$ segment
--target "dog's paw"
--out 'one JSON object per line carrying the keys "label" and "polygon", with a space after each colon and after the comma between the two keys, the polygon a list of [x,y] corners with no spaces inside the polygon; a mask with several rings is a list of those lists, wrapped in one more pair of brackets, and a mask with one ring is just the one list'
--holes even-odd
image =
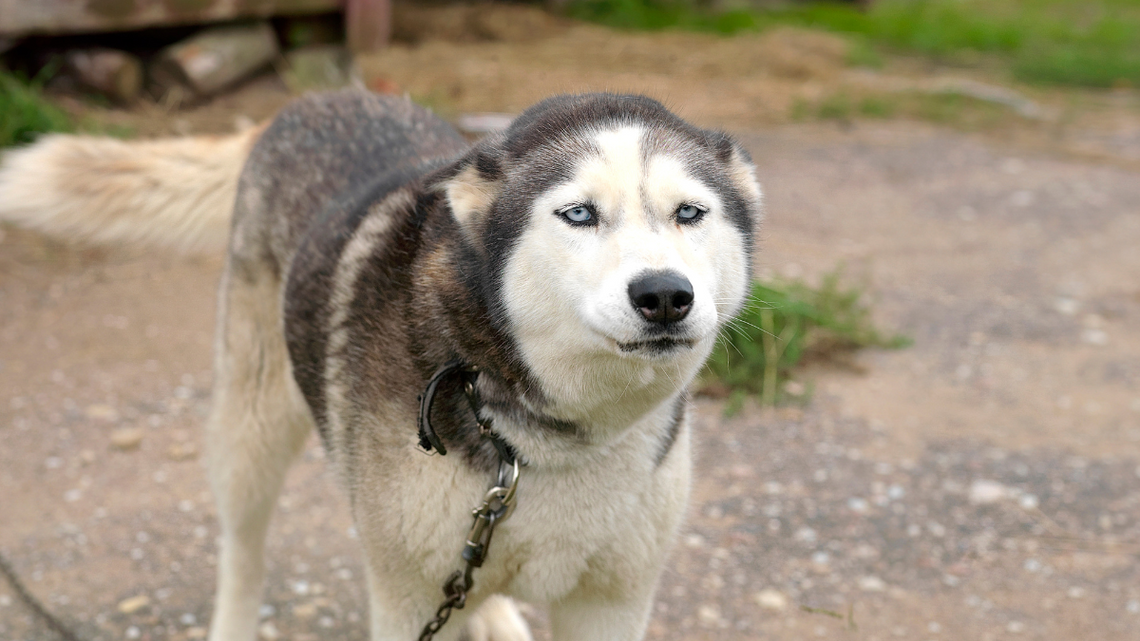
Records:
{"label": "dog's paw", "polygon": [[463,638],[467,641],[534,641],[529,628],[514,601],[508,597],[494,594],[484,602],[468,621]]}

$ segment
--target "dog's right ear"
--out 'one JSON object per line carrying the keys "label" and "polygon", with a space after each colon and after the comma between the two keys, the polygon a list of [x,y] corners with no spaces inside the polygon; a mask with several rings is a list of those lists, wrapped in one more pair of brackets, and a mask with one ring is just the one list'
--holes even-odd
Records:
{"label": "dog's right ear", "polygon": [[477,235],[480,227],[500,194],[503,180],[503,171],[497,148],[486,144],[480,144],[459,161],[455,174],[439,183],[454,217],[464,232],[470,235]]}

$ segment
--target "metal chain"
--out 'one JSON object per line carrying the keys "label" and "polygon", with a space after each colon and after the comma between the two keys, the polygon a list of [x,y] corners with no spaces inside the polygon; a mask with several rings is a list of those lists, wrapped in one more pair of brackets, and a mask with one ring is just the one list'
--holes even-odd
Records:
{"label": "metal chain", "polygon": [[449,619],[454,609],[463,609],[466,604],[467,595],[473,586],[472,574],[475,568],[481,567],[486,557],[496,524],[506,519],[514,509],[519,477],[519,465],[517,458],[508,465],[506,461],[501,461],[498,483],[486,493],[483,503],[473,511],[474,522],[468,533],[462,555],[465,562],[464,570],[455,572],[444,582],[443,589],[445,599],[438,608],[434,617],[426,624],[418,637],[418,641],[431,641]]}
{"label": "metal chain", "polygon": [[417,641],[430,641],[448,621],[453,609],[462,609],[466,603],[467,592],[471,589],[473,582],[471,578],[471,573],[474,566],[468,564],[465,571],[455,571],[444,584],[445,596],[450,591],[450,595],[438,608],[435,617],[426,624]]}
{"label": "metal chain", "polygon": [[29,592],[5,557],[0,554],[0,572],[7,580],[12,587],[19,600],[30,609],[53,631],[65,641],[79,641],[75,633],[50,612],[46,608],[36,597]]}

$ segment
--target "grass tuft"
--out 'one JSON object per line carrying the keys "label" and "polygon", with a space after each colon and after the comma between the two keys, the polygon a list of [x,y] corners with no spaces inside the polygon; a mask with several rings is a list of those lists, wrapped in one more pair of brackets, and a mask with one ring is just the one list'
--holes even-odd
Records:
{"label": "grass tuft", "polygon": [[846,3],[793,3],[770,9],[742,9],[719,13],[707,10],[707,3],[678,0],[578,0],[569,6],[571,16],[625,29],[688,29],[729,35],[742,32],[759,31],[781,24],[824,29],[852,36],[849,64],[876,67],[877,47],[916,52],[953,63],[974,63],[982,53],[1005,61],[1012,76],[1028,82],[1103,87],[1125,85],[1140,86],[1140,3],[1135,0],[877,0],[865,13]]}
{"label": "grass tuft", "polygon": [[967,131],[985,131],[1006,127],[1022,118],[1009,107],[950,90],[937,92],[923,92],[857,93],[853,96],[842,90],[836,93],[827,95],[816,101],[811,101],[801,98],[793,102],[789,110],[789,118],[795,122],[822,120],[849,122],[858,118],[875,119],[902,117],[927,121]]}
{"label": "grass tuft", "polygon": [[886,335],[876,328],[861,290],[856,287],[843,287],[840,274],[838,270],[825,276],[817,288],[800,281],[754,282],[748,304],[738,319],[725,329],[720,342],[707,364],[704,376],[705,391],[729,397],[728,411],[735,411],[749,395],[756,395],[764,405],[774,405],[785,399],[785,386],[794,368],[807,361],[834,360],[842,354],[864,347],[902,348],[910,344],[910,339],[900,335]]}
{"label": "grass tuft", "polygon": [[45,99],[42,94],[42,81],[38,78],[27,81],[0,68],[0,148],[30,143],[41,133],[73,131],[74,125],[69,115]]}

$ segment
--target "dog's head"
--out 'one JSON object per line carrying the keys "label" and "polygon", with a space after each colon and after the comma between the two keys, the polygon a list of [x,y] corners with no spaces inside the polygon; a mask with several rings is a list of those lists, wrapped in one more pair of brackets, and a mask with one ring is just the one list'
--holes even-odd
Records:
{"label": "dog's head", "polygon": [[472,252],[480,256],[489,280],[486,288],[530,368],[542,375],[584,358],[602,368],[609,361],[647,366],[704,361],[721,327],[742,306],[749,282],[753,233],[758,221],[761,195],[748,154],[727,135],[690,126],[655,101],[641,96],[589,94],[548,99],[525,112],[502,134],[484,140],[455,166],[440,186]]}

